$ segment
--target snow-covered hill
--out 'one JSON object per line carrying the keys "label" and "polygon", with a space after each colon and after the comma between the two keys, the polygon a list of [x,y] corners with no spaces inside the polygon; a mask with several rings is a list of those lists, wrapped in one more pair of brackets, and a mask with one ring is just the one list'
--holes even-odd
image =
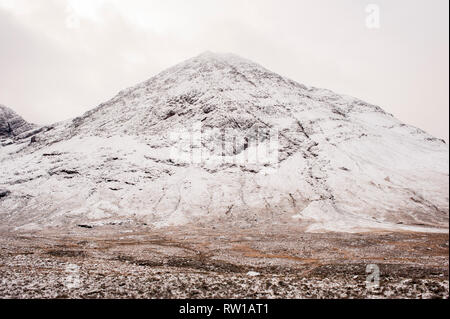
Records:
{"label": "snow-covered hill", "polygon": [[17,136],[27,131],[32,130],[35,126],[32,124],[28,123],[21,117],[12,110],[5,106],[0,104],[0,139],[4,140],[10,138]]}
{"label": "snow-covered hill", "polygon": [[134,87],[125,90],[109,101],[73,120],[34,130],[32,134],[15,137],[15,143],[0,147],[0,189],[5,193],[0,199],[0,218],[2,225],[19,229],[35,229],[47,226],[128,222],[158,227],[191,223],[202,225],[225,223],[239,227],[251,227],[256,224],[297,224],[310,231],[359,231],[373,229],[435,231],[448,231],[449,203],[449,148],[445,143],[416,128],[403,124],[380,108],[351,97],[339,95],[327,90],[305,86],[275,74],[252,62],[230,54],[216,54],[208,52],[173,67]]}

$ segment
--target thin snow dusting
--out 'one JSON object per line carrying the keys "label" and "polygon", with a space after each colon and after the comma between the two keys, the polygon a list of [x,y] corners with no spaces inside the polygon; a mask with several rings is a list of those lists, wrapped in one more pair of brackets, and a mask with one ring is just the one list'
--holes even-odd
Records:
{"label": "thin snow dusting", "polygon": [[[75,119],[40,128],[32,128],[18,135],[0,136],[0,216],[2,226],[23,230],[60,226],[105,224],[125,221],[157,227],[194,223],[198,225],[221,223],[240,228],[248,228],[258,224],[296,224],[311,232],[337,231],[350,232],[377,230],[448,232],[449,200],[449,148],[445,143],[416,128],[403,124],[380,108],[351,97],[338,95],[330,91],[305,86],[275,74],[252,62],[230,54],[206,53],[175,66],[134,87],[121,91],[117,96]],[[244,160],[246,152],[259,154],[263,151],[260,143],[268,138],[258,134],[266,130],[277,134],[276,160],[259,165]],[[202,128],[216,133],[202,136],[197,145],[183,144],[180,158],[173,159],[174,134],[194,128],[199,122]],[[201,160],[189,162],[190,156],[197,148],[209,155]],[[237,147],[229,138],[246,142],[244,147]],[[226,141],[216,142],[224,130],[228,135]]]}

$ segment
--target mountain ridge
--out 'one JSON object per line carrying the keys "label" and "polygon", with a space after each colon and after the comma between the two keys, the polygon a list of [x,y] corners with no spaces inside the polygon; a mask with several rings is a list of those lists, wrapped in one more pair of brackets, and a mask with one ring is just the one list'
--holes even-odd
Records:
{"label": "mountain ridge", "polygon": [[37,126],[27,122],[20,116],[10,108],[0,104],[0,137],[7,138],[12,138],[17,136],[23,133],[31,130]]}

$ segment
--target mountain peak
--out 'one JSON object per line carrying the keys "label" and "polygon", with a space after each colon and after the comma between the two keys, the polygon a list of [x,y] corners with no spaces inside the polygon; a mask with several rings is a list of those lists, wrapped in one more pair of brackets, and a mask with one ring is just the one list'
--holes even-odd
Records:
{"label": "mountain peak", "polygon": [[20,116],[10,108],[0,104],[0,137],[13,137],[32,129],[34,125],[27,122]]}
{"label": "mountain peak", "polygon": [[205,82],[204,85],[210,87],[213,82],[210,76],[223,77],[219,80],[228,80],[237,72],[244,74],[255,73],[276,75],[255,62],[254,62],[232,53],[217,53],[209,51],[206,51],[192,58],[186,60],[164,71],[155,77],[152,78],[148,81],[163,77],[170,81],[179,82],[183,80],[183,76],[199,77]]}
{"label": "mountain peak", "polygon": [[203,52],[198,55],[197,54],[197,58],[209,59],[216,58],[220,57],[221,56],[225,54],[221,53],[218,53],[211,51],[208,50]]}
{"label": "mountain peak", "polygon": [[82,132],[85,125],[89,127],[89,133],[99,128],[103,131],[116,132],[125,130],[151,134],[160,126],[179,124],[190,124],[196,120],[212,127],[223,128],[232,122],[232,126],[241,125],[245,127],[256,125],[257,118],[277,116],[287,116],[286,112],[296,104],[298,99],[314,99],[313,92],[302,85],[268,70],[258,64],[231,53],[215,53],[207,51],[199,55],[182,62],[131,88],[121,91],[117,96],[75,120],[78,133]]}
{"label": "mountain peak", "polygon": [[194,59],[213,60],[220,60],[224,61],[229,60],[229,61],[236,60],[234,61],[239,60],[247,62],[252,62],[236,54],[227,52],[221,52],[205,51],[198,55],[198,56],[194,57]]}

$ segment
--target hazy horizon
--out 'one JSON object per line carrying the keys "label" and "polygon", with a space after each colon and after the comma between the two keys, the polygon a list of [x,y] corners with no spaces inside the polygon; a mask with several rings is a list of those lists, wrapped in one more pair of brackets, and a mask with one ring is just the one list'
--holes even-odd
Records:
{"label": "hazy horizon", "polygon": [[[448,55],[448,0],[428,2],[423,0],[371,1],[345,0],[338,3],[332,0],[310,1],[284,1],[282,5],[275,1],[214,1],[198,0],[187,3],[180,1],[56,0],[0,0],[0,99],[0,103],[10,107],[27,120],[39,124],[48,124],[75,117],[107,100],[123,89],[143,81],[171,66],[206,51],[233,53],[256,62],[273,71],[303,84],[332,90],[337,93],[350,95],[380,106],[404,122],[418,127],[437,137],[449,140]],[[379,12],[379,25],[372,28],[366,24],[373,12],[369,4],[375,4]]]}

